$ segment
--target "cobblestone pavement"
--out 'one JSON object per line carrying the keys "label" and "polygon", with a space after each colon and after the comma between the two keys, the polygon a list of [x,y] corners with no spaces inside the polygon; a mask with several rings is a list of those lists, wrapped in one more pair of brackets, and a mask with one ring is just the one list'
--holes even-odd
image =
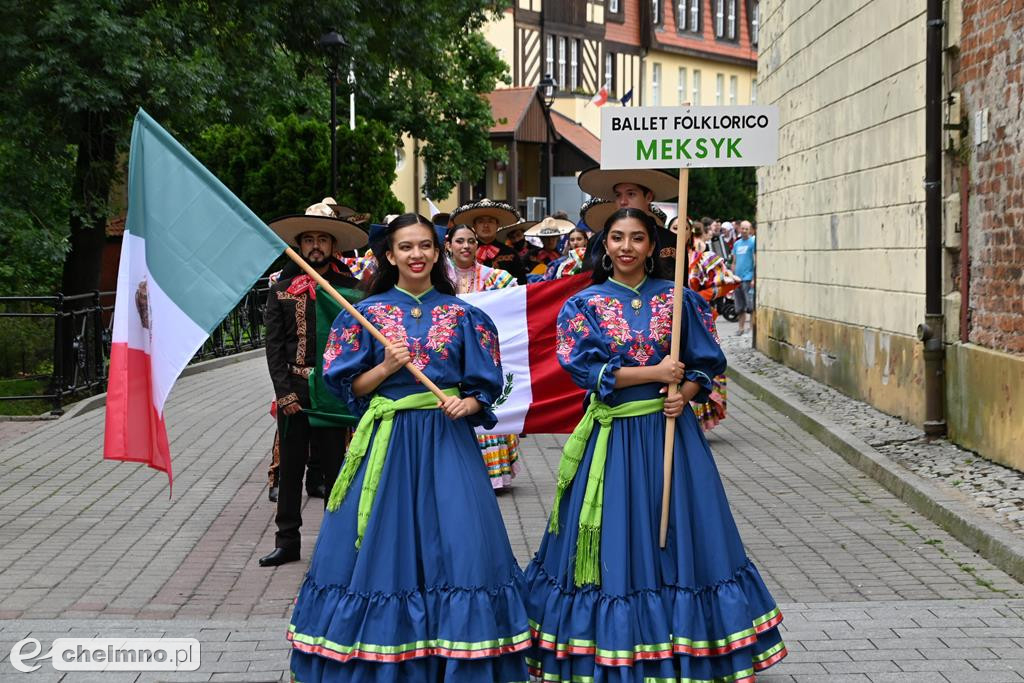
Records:
{"label": "cobblestone pavement", "polygon": [[[102,410],[43,425],[0,450],[0,658],[0,680],[87,681],[285,681],[288,650],[283,636],[291,603],[304,571],[304,561],[275,569],[259,569],[255,559],[272,548],[273,508],[266,500],[265,471],[274,424],[265,413],[271,392],[263,362],[257,359],[181,379],[166,409],[176,475],[172,496],[164,475],[137,465],[101,461]],[[708,435],[746,544],[784,612],[783,631],[792,656],[758,679],[764,683],[799,681],[1024,681],[1024,588],[860,473],[780,414],[737,387],[729,387],[729,419]],[[194,673],[60,674],[46,661],[35,674],[17,674],[6,657],[15,641],[36,637],[46,652],[53,638],[99,636],[194,637],[202,643],[202,666]],[[524,439],[523,471],[511,490],[497,494],[516,556],[525,563],[541,538],[551,501],[562,436],[536,435]],[[306,503],[304,560],[311,549],[323,503],[315,499]]]}
{"label": "cobblestone pavement", "polygon": [[782,383],[803,401],[845,426],[855,435],[873,447],[876,451],[916,474],[927,479],[966,502],[974,509],[1013,533],[1024,536],[1024,473],[985,459],[944,439],[928,439],[918,427],[879,411],[867,404],[855,400],[794,370],[773,361],[752,347],[749,333],[741,337],[735,335],[736,325],[721,320],[719,324],[723,346],[727,351],[731,364],[773,382]]}

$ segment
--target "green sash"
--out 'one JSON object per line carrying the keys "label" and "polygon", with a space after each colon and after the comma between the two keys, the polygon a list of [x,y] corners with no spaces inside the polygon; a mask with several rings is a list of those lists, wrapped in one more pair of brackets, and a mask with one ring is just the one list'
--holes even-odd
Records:
{"label": "green sash", "polygon": [[[315,304],[316,308],[316,325],[315,336],[317,348],[320,352],[309,379],[310,408],[303,411],[308,417],[311,427],[325,428],[330,427],[353,427],[358,421],[349,412],[347,406],[336,398],[327,389],[323,381],[322,358],[333,323],[341,311],[341,306],[318,285]],[[339,287],[337,291],[353,304],[361,300],[365,295],[362,291]]]}
{"label": "green sash", "polygon": [[[438,398],[431,392],[423,392],[392,400],[378,394],[372,398],[368,408],[359,421],[346,454],[342,469],[332,489],[327,506],[328,511],[336,511],[345,497],[365,456],[375,423],[380,422],[372,447],[362,485],[358,507],[356,548],[360,547],[367,525],[379,484],[396,412],[406,410],[425,410],[437,408]],[[447,396],[459,396],[458,388],[449,388],[443,391]]]}
{"label": "green sash", "polygon": [[575,477],[596,421],[600,426],[588,475],[583,504],[580,515],[575,564],[575,585],[580,586],[590,583],[600,585],[600,543],[602,520],[604,473],[607,455],[607,447],[612,421],[617,418],[642,416],[662,411],[664,407],[664,398],[633,401],[612,407],[597,400],[596,395],[592,394],[590,404],[583,417],[565,444],[559,466],[556,493],[548,529],[553,533],[559,533],[559,506],[564,493]]}

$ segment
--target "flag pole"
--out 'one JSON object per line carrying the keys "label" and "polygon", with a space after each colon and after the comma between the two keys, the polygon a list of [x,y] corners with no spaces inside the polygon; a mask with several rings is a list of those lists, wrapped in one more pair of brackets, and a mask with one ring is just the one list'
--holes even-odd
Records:
{"label": "flag pole", "polygon": [[[679,361],[680,353],[680,323],[685,290],[688,286],[688,260],[687,245],[689,240],[690,230],[687,218],[688,182],[689,168],[682,168],[679,173],[678,196],[678,207],[674,287],[670,356]],[[674,451],[676,418],[666,418],[663,469],[663,485],[660,526],[660,548],[666,547]],[[678,394],[678,385],[670,384],[667,388],[667,398]]]}
{"label": "flag pole", "polygon": [[[324,278],[297,253],[290,247],[286,247],[285,254],[294,262],[335,300],[373,336],[382,344],[386,346],[392,343],[376,328]],[[418,368],[410,362],[405,365],[412,375],[441,401],[446,401],[449,397]]]}

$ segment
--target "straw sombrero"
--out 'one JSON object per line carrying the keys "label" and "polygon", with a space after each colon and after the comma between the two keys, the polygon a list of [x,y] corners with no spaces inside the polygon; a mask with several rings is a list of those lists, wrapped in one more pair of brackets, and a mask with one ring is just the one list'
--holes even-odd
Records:
{"label": "straw sombrero", "polygon": [[504,202],[494,201],[484,198],[478,201],[461,206],[451,213],[450,220],[452,224],[466,223],[472,226],[474,220],[479,217],[490,216],[497,220],[499,227],[511,226],[512,224],[519,223],[522,219],[519,213],[510,205]]}
{"label": "straw sombrero", "polygon": [[524,231],[524,233],[539,223],[536,221],[520,221],[500,228],[496,231],[495,242],[504,242],[508,234],[515,229],[520,229]]}
{"label": "straw sombrero", "polygon": [[296,244],[300,235],[306,232],[324,232],[334,237],[337,251],[346,251],[356,249],[367,243],[367,233],[357,225],[347,220],[334,217],[334,209],[323,201],[307,208],[305,214],[286,215],[270,221],[268,225],[280,238],[290,245]]}
{"label": "straw sombrero", "polygon": [[571,232],[576,228],[575,224],[568,220],[548,216],[525,232],[526,236],[539,237],[553,237],[565,235]]}
{"label": "straw sombrero", "polygon": [[617,211],[619,207],[615,202],[602,199],[598,197],[593,197],[585,202],[581,207],[580,212],[581,219],[585,222],[592,232],[600,232],[604,227],[605,223],[611,215]]}
{"label": "straw sombrero", "polygon": [[632,183],[646,187],[654,193],[654,201],[665,201],[678,196],[678,179],[664,171],[644,169],[640,170],[629,170],[603,169],[595,167],[582,172],[578,178],[579,187],[585,192],[591,196],[609,200],[615,200],[614,187],[621,183]]}

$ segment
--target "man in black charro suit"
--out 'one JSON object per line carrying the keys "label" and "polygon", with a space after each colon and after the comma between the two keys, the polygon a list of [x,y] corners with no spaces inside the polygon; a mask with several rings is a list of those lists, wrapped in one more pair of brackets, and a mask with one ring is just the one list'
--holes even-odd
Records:
{"label": "man in black charro suit", "polygon": [[[266,327],[266,355],[276,397],[280,451],[275,550],[258,561],[261,566],[275,566],[300,559],[302,479],[308,457],[319,461],[323,480],[306,484],[316,493],[328,494],[339,472],[349,431],[342,427],[313,427],[304,411],[310,408],[309,378],[315,365],[323,363],[322,351],[316,344],[316,283],[294,264],[289,264],[269,291],[264,316]],[[334,218],[330,207],[320,202],[308,208],[305,215],[284,217],[269,223],[270,227],[289,244],[293,244],[306,261],[334,286],[352,288],[358,284],[346,267],[333,257],[334,252],[352,249],[366,243],[366,233],[353,223]]]}

